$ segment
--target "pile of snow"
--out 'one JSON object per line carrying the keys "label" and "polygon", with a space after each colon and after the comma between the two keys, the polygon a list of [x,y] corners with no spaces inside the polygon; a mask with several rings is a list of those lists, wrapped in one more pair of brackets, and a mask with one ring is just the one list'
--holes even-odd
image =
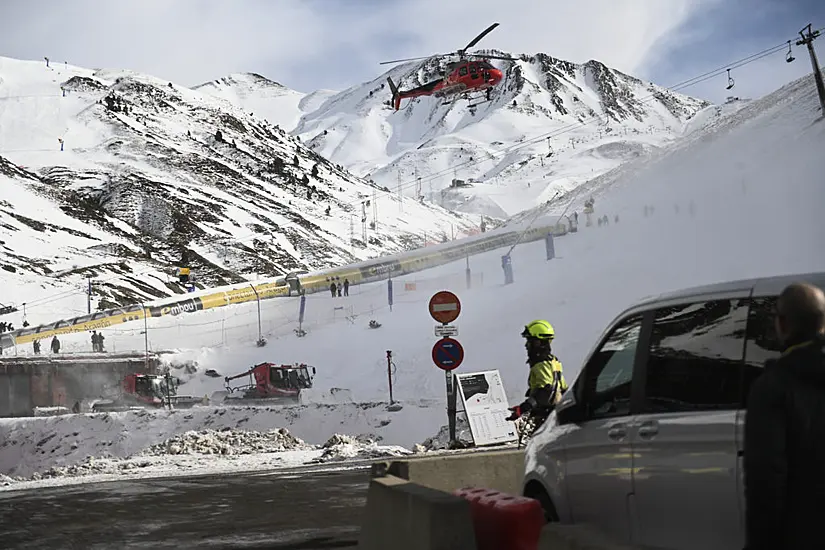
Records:
{"label": "pile of snow", "polygon": [[64,414],[68,414],[72,412],[70,408],[61,406],[56,406],[52,407],[35,407],[33,410],[33,416],[51,416]]}
{"label": "pile of snow", "polygon": [[28,476],[3,476],[0,482],[15,489],[35,486],[52,485],[63,485],[73,482],[89,482],[114,480],[125,477],[132,478],[152,478],[237,472],[242,471],[253,471],[289,467],[296,467],[307,464],[321,453],[314,448],[274,453],[262,453],[243,455],[165,455],[155,456],[138,454],[132,457],[122,458],[105,455],[99,456],[88,456],[78,462],[66,465],[55,465],[41,472],[36,472]]}
{"label": "pile of snow", "polygon": [[[321,462],[387,456],[399,456],[433,432],[444,412],[427,401],[411,401],[399,412],[388,412],[386,403],[351,403],[340,405],[312,405],[288,407],[198,407],[188,410],[133,410],[118,412],[0,419],[0,474],[20,479],[101,474],[133,473],[135,469],[165,476],[182,470],[210,472],[216,469],[274,467],[305,464],[316,459]],[[372,434],[350,440],[339,434]]]}
{"label": "pile of snow", "polygon": [[[423,442],[414,446],[413,450],[416,452],[422,452],[446,450],[450,449],[449,425],[444,425],[439,430],[437,434],[424,440]],[[456,435],[457,447],[467,447],[472,446],[474,442],[467,419],[465,415],[458,415],[456,421]]]}
{"label": "pile of snow", "polygon": [[54,466],[41,473],[35,473],[29,478],[15,478],[16,482],[29,480],[34,481],[53,478],[69,478],[105,474],[111,474],[127,472],[142,468],[146,468],[154,464],[148,460],[128,460],[106,457],[88,457],[81,462],[67,466]]}
{"label": "pile of snow", "polygon": [[265,432],[258,432],[225,428],[221,430],[213,430],[189,431],[174,436],[161,443],[150,446],[141,454],[153,456],[190,454],[211,455],[232,455],[281,452],[287,450],[296,450],[312,448],[303,441],[291,435],[287,429],[282,428]]}
{"label": "pile of snow", "polygon": [[409,450],[399,446],[382,446],[378,444],[381,438],[374,435],[363,435],[355,436],[335,434],[322,446],[322,455],[313,461],[318,463],[359,459],[374,459],[386,457],[398,457],[412,454]]}

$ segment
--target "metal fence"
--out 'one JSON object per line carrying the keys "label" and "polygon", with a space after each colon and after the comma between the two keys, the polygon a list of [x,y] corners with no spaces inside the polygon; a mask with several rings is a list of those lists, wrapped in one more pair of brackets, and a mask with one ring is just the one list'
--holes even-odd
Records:
{"label": "metal fence", "polygon": [[[103,329],[105,352],[140,352],[177,349],[191,349],[241,344],[255,345],[260,336],[266,339],[294,337],[299,326],[305,331],[309,332],[328,325],[366,323],[378,313],[389,311],[388,286],[385,282],[350,286],[348,296],[333,297],[327,292],[305,295],[304,319],[300,322],[300,297],[281,298],[238,304],[192,314],[147,319],[145,330],[143,322]],[[462,270],[436,275],[425,276],[423,272],[392,280],[393,292],[393,304],[418,303],[426,304],[432,292],[446,288],[467,289],[466,271]],[[60,336],[60,354],[92,352],[91,333],[77,333]],[[34,355],[33,345],[26,344],[5,350],[7,355]],[[472,270],[470,283],[473,288],[484,286],[484,272]],[[50,340],[40,341],[42,355],[51,354]]]}

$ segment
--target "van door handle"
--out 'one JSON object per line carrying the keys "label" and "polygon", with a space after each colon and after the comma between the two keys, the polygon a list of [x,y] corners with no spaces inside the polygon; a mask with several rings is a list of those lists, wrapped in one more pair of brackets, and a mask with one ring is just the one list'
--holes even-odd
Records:
{"label": "van door handle", "polygon": [[638,429],[638,434],[640,438],[650,438],[658,434],[658,421],[654,420],[642,422]]}
{"label": "van door handle", "polygon": [[614,440],[623,438],[627,435],[626,428],[625,424],[616,424],[608,428],[607,434],[609,438]]}

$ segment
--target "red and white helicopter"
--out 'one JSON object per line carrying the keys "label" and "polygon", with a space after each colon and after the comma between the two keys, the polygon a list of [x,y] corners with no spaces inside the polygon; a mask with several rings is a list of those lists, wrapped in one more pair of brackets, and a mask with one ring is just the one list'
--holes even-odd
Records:
{"label": "red and white helicopter", "polygon": [[472,47],[500,24],[494,23],[476,37],[464,48],[452,54],[439,54],[435,56],[417,57],[383,62],[379,64],[392,64],[425,59],[433,57],[458,55],[458,60],[447,63],[441,78],[408,90],[399,90],[395,83],[388,77],[388,83],[392,92],[392,105],[396,111],[400,109],[401,100],[405,99],[431,95],[440,98],[452,98],[452,102],[461,97],[466,97],[470,102],[478,97],[471,97],[478,92],[483,92],[486,96],[484,100],[468,106],[473,107],[490,100],[492,89],[503,80],[503,74],[501,70],[493,66],[487,59],[499,59],[515,61],[516,58],[483,54],[467,54],[466,50]]}

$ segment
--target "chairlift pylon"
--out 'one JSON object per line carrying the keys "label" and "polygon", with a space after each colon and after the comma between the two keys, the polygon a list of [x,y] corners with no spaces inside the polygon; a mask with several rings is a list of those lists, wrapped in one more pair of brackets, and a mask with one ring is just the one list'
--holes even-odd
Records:
{"label": "chairlift pylon", "polygon": [[788,51],[786,54],[786,62],[789,63],[794,62],[795,58],[792,53],[792,49],[791,42],[789,39],[788,44]]}
{"label": "chairlift pylon", "polygon": [[734,87],[735,83],[734,79],[731,76],[731,69],[727,69],[728,79],[728,84],[726,88],[728,90],[732,89]]}

